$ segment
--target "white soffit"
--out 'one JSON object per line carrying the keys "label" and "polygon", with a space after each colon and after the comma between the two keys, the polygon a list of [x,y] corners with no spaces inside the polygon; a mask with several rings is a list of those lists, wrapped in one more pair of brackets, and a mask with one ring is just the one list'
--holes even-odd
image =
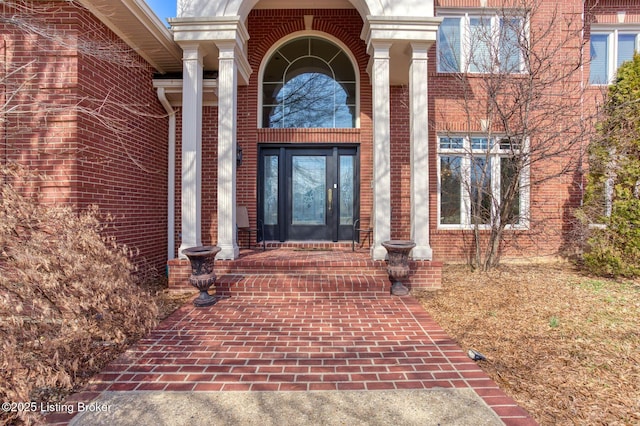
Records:
{"label": "white soffit", "polygon": [[182,71],[182,49],[174,42],[172,34],[169,30],[150,8],[144,0],[79,0],[80,3],[90,11],[142,57],[161,73],[178,72]]}

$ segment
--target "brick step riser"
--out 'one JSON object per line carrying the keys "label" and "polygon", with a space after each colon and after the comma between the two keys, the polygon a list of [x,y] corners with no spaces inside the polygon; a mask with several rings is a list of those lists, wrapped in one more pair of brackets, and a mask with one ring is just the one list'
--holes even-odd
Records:
{"label": "brick step riser", "polygon": [[[350,295],[357,297],[373,297],[389,293],[390,285],[385,262],[362,261],[348,262],[340,261],[326,262],[301,262],[293,260],[289,262],[278,262],[267,265],[260,262],[234,262],[222,261],[216,262],[215,272],[218,278],[216,285],[219,294],[223,295],[265,297],[342,297]],[[411,288],[440,288],[441,278],[441,264],[437,263],[410,261],[411,271],[409,277],[402,281]],[[193,291],[193,287],[189,284],[190,267],[187,261],[176,261],[170,264],[169,289],[180,291]]]}
{"label": "brick step riser", "polygon": [[[291,297],[308,298],[344,297],[350,295],[358,295],[362,297],[374,297],[389,294],[390,282],[386,276],[378,277],[371,276],[337,275],[328,276],[315,274],[311,275],[281,274],[256,274],[250,275],[238,274],[219,275],[211,291],[215,288],[217,295],[224,296],[268,297],[285,298]],[[185,280],[178,286],[173,288],[188,291],[194,291],[193,287]]]}
{"label": "brick step riser", "polygon": [[229,268],[221,267],[215,269],[217,275],[263,275],[267,274],[272,275],[314,275],[337,276],[366,276],[387,277],[388,275],[385,269],[380,269],[356,267],[352,267],[318,266],[307,266],[303,267],[287,266],[270,266],[261,267],[255,266],[237,266]]}

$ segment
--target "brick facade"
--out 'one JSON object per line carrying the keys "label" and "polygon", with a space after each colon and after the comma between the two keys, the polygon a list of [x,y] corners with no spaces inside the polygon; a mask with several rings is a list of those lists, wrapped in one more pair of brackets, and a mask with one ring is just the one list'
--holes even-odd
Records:
{"label": "brick facade", "polygon": [[[237,204],[248,206],[251,223],[257,221],[257,166],[258,144],[281,143],[357,143],[360,148],[360,215],[364,227],[368,226],[373,204],[371,184],[373,177],[371,82],[366,69],[369,59],[360,36],[362,29],[362,19],[356,10],[320,10],[255,10],[250,13],[247,25],[250,36],[248,51],[249,62],[253,70],[249,84],[239,88],[238,123],[238,144],[243,148],[244,160],[238,171]],[[360,83],[360,127],[352,130],[310,129],[261,129],[258,119],[259,70],[267,52],[282,39],[305,29],[304,15],[313,15],[313,31],[336,38],[346,45],[358,62]],[[466,260],[469,256],[472,236],[470,231],[438,229],[437,217],[438,201],[437,151],[436,140],[438,132],[468,129],[457,98],[460,92],[459,84],[452,76],[436,73],[436,54],[434,46],[430,52],[429,92],[430,96],[430,179],[431,243],[436,261]],[[531,190],[531,205],[532,229],[525,231],[509,231],[505,239],[505,254],[512,257],[555,256],[565,245],[571,229],[565,224],[572,208],[579,206],[581,175],[553,180]],[[410,239],[410,145],[409,94],[407,86],[393,86],[390,93],[391,115],[391,238]],[[203,204],[203,210],[215,216],[215,195],[207,194],[202,199],[214,204]],[[203,228],[203,243],[215,243],[215,228]],[[469,2],[440,2],[441,7],[470,7]],[[553,12],[552,7],[538,12],[537,19],[544,20]],[[571,13],[576,4],[564,5],[563,13]],[[203,134],[210,134],[216,131],[205,127]]]}
{"label": "brick facade", "polygon": [[[138,248],[149,263],[161,269],[166,260],[167,198],[167,118],[152,86],[154,69],[89,12],[62,2],[38,2],[40,15],[66,42],[21,32],[6,25],[1,29],[1,51],[4,61],[3,95],[20,88],[13,102],[21,105],[21,113],[8,114],[3,121],[2,161],[17,160],[47,173],[52,179],[31,190],[41,193],[47,202],[66,202],[82,208],[94,203],[117,218],[115,232],[120,242]],[[247,206],[251,223],[257,223],[258,147],[273,144],[346,144],[359,146],[360,171],[359,208],[362,227],[369,227],[373,205],[373,141],[371,81],[367,69],[370,59],[361,36],[364,18],[354,9],[299,9],[276,10],[256,9],[249,14],[246,24],[250,37],[247,48],[249,64],[253,71],[247,85],[238,87],[237,143],[243,150],[243,162],[237,172],[237,204]],[[355,129],[261,129],[259,119],[260,68],[270,50],[285,38],[306,31],[305,16],[313,16],[310,33],[327,36],[344,44],[355,60],[359,84],[359,126]],[[461,261],[470,256],[470,231],[438,229],[437,135],[446,132],[480,131],[479,127],[469,129],[459,102],[460,87],[454,76],[437,72],[435,45],[430,51],[428,81],[429,87],[430,239],[435,261]],[[580,204],[583,177],[578,171],[531,187],[531,227],[527,230],[508,231],[504,244],[506,257],[541,257],[558,255],[572,239],[572,210]],[[410,239],[411,214],[410,197],[410,148],[409,95],[408,86],[390,87],[391,119],[391,238]],[[618,24],[618,11],[626,11],[625,24],[640,23],[640,4],[620,0],[609,2],[541,2],[531,26],[532,38],[554,15],[585,20],[584,38],[577,37],[565,56],[569,58],[588,52],[589,24]],[[217,126],[218,108],[206,105],[203,112],[202,171],[202,244],[217,243]],[[180,244],[181,214],[181,127],[179,106],[177,114],[175,252]],[[478,7],[476,0],[436,0],[435,10]],[[602,88],[594,88],[583,98],[583,109],[575,114],[593,111],[602,98]],[[93,46],[74,42],[90,38],[114,49],[101,58]],[[572,84],[588,83],[588,62]],[[481,76],[467,79],[471,93],[480,93],[476,86]],[[555,39],[564,35],[561,25],[547,36]],[[553,164],[533,165],[532,176]],[[492,7],[503,3],[490,0],[487,6]],[[580,152],[570,151],[566,156],[579,156]],[[19,73],[11,72],[25,65]]]}
{"label": "brick facade", "polygon": [[22,13],[16,16],[28,18],[30,23],[47,29],[40,35],[5,24],[0,30],[3,46],[5,93],[18,93],[10,105],[20,105],[18,112],[5,113],[2,162],[16,161],[45,173],[50,179],[30,188],[51,203],[69,203],[81,209],[93,204],[115,218],[112,230],[120,243],[139,250],[138,263],[163,271],[166,262],[167,196],[167,151],[168,129],[166,114],[152,86],[154,69],[88,11],[64,2],[36,2],[33,11],[38,14],[28,16]]}

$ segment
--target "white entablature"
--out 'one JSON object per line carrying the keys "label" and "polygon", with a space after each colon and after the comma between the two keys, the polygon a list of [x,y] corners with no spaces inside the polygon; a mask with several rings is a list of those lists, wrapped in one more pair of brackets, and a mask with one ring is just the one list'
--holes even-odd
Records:
{"label": "white entablature", "polygon": [[[178,17],[200,17],[239,16],[244,20],[253,8],[262,8],[262,3],[268,3],[268,8],[275,9],[293,8],[300,9],[311,9],[319,7],[317,2],[300,0],[293,1],[289,0],[224,0],[220,1],[202,0],[178,0]],[[397,0],[332,0],[320,7],[327,8],[344,8],[350,6],[358,10],[362,17],[370,16],[411,16],[434,17],[434,0],[427,0],[418,2]]]}

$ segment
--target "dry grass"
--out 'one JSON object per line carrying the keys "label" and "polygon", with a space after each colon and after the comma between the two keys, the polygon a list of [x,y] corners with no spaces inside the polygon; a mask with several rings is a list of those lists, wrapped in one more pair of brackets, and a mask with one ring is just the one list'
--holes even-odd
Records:
{"label": "dry grass", "polygon": [[195,298],[198,294],[198,292],[195,288],[190,291],[178,292],[168,290],[168,281],[166,277],[163,277],[147,281],[143,287],[152,297],[158,309],[157,319],[160,321],[166,318],[179,308]]}
{"label": "dry grass", "polygon": [[567,265],[519,266],[510,265],[489,273],[473,273],[463,266],[445,266],[442,290],[417,295],[429,313],[464,349],[473,348],[484,354],[488,359],[479,364],[497,382],[502,389],[524,407],[541,425],[623,425],[640,424],[640,285],[636,282],[620,282],[584,276]]}

